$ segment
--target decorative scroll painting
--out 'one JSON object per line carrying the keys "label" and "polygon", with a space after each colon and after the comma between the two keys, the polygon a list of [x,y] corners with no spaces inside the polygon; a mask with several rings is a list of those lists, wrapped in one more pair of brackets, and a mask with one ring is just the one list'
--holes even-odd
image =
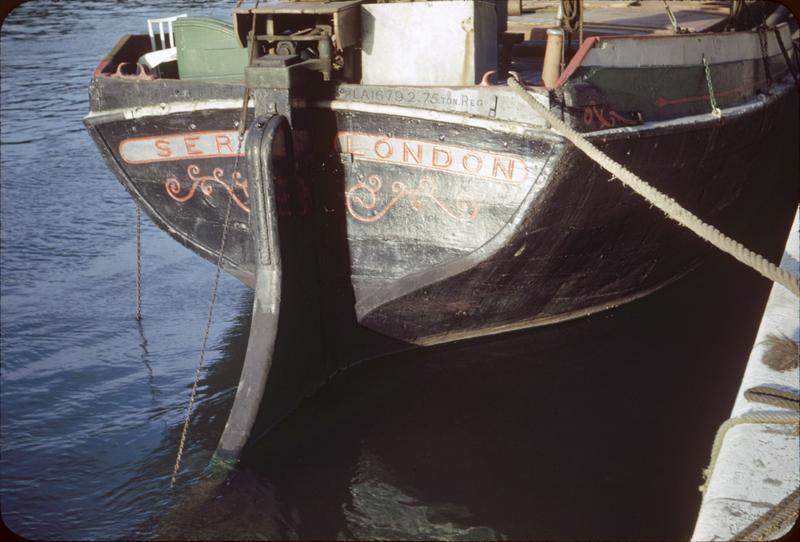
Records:
{"label": "decorative scroll painting", "polygon": [[346,193],[346,202],[349,213],[352,217],[361,222],[374,222],[382,218],[399,202],[404,199],[408,201],[413,209],[419,212],[427,201],[435,208],[451,219],[458,221],[471,221],[478,215],[478,205],[467,196],[461,196],[456,198],[454,207],[450,207],[437,197],[435,182],[427,177],[421,177],[416,187],[409,187],[405,182],[395,181],[391,183],[392,198],[378,206],[378,195],[383,187],[383,182],[381,177],[377,175],[370,175],[366,182],[359,182]]}
{"label": "decorative scroll painting", "polygon": [[[369,174],[349,187],[345,194],[345,202],[349,215],[359,222],[372,223],[384,218],[400,205],[407,205],[418,213],[434,213],[446,219],[459,222],[471,222],[479,215],[479,202],[486,190],[516,187],[522,185],[530,175],[528,164],[519,156],[492,152],[439,143],[355,132],[338,132],[335,144],[340,152],[350,154],[354,161],[409,167],[411,174],[398,178],[388,178],[385,172]],[[469,194],[461,189],[482,190],[472,182],[487,183],[481,193]],[[469,179],[466,183],[457,181],[459,177]],[[453,190],[456,184],[460,190]]]}
{"label": "decorative scroll painting", "polygon": [[[239,133],[235,131],[207,131],[171,134],[147,137],[128,138],[121,141],[118,146],[120,157],[129,164],[145,164],[183,160],[197,160],[213,158],[236,158],[241,155]],[[247,213],[251,212],[248,205],[249,196],[247,179],[238,171],[227,174],[223,168],[211,166],[204,168],[198,163],[190,163],[182,173],[167,176],[163,182],[167,195],[176,202],[184,203],[199,195],[206,198],[212,197],[216,189],[224,190],[231,198],[233,203]]]}
{"label": "decorative scroll painting", "polygon": [[617,126],[617,124],[631,126],[636,125],[642,122],[626,118],[615,111],[607,108],[603,105],[598,105],[593,102],[584,108],[583,115],[583,122],[588,127],[596,126],[600,128],[612,128]]}
{"label": "decorative scroll painting", "polygon": [[[187,167],[186,173],[191,182],[187,188],[174,176],[167,177],[164,184],[167,193],[173,200],[183,203],[193,198],[198,188],[205,197],[212,197],[215,187],[220,187],[227,191],[233,203],[248,214],[250,210],[245,202],[249,196],[247,179],[243,179],[241,173],[236,171],[231,174],[230,182],[224,178],[226,172],[221,168],[217,167],[212,170],[210,175],[202,175],[200,166],[192,164]],[[237,193],[237,189],[245,197],[244,202]]]}

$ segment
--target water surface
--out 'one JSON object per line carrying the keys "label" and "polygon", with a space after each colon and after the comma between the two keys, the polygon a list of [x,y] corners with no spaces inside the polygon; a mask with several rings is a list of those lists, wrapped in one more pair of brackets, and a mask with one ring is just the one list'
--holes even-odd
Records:
{"label": "water surface", "polygon": [[[146,18],[186,12],[227,18],[230,5],[212,1],[129,2],[32,0],[15,10],[3,24],[0,42],[0,295],[1,506],[3,522],[16,533],[36,539],[195,538],[680,539],[690,535],[700,498],[697,488],[717,426],[728,416],[769,285],[725,256],[714,256],[698,272],[646,299],[611,312],[557,326],[390,357],[345,372],[273,432],[254,442],[228,483],[206,494],[200,474],[224,425],[247,340],[251,293],[231,277],[223,277],[178,490],[170,491],[169,481],[201,341],[214,267],[180,247],[146,220],[143,226],[144,319],[140,327],[134,317],[134,205],[100,158],[81,122],[88,109],[87,88],[94,66],[122,33],[144,32]],[[759,231],[785,232],[791,218],[764,205]],[[776,257],[782,244],[781,234],[744,238]],[[797,180],[796,159],[791,168],[764,172]],[[797,154],[789,144],[776,155]]]}

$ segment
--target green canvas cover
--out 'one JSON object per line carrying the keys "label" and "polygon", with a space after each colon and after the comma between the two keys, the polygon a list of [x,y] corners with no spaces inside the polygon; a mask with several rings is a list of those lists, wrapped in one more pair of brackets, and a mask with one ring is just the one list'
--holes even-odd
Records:
{"label": "green canvas cover", "polygon": [[240,46],[231,25],[219,20],[207,17],[184,17],[176,20],[174,24],[175,40],[177,51],[178,74],[181,80],[244,81],[244,69],[248,63],[248,53],[246,48]]}

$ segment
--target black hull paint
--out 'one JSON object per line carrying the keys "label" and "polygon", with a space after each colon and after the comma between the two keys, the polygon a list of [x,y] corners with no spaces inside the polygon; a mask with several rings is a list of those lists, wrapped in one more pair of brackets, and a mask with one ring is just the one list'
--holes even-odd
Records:
{"label": "black hull paint", "polygon": [[[697,265],[707,246],[658,213],[549,131],[532,127],[504,132],[492,121],[457,124],[449,117],[431,119],[379,104],[350,100],[300,109],[294,115],[295,147],[300,158],[297,184],[277,188],[278,212],[305,225],[304,239],[286,240],[287,251],[300,246],[316,252],[321,271],[309,280],[319,280],[326,290],[319,301],[338,328],[357,329],[355,322],[392,339],[419,344],[440,343],[563,320],[629,301],[671,282]],[[91,117],[86,121],[101,151],[126,188],[162,229],[199,254],[216,262],[227,196],[235,195],[225,252],[225,269],[252,287],[256,265],[249,219],[247,179],[232,180],[237,158],[227,137],[238,128],[239,109],[229,108],[127,118],[119,113]],[[710,116],[596,132],[589,136],[603,150],[710,223],[728,231],[746,214],[749,203],[738,198],[784,118],[796,118],[796,96],[784,86],[781,94],[730,110],[719,121]],[[146,164],[122,155],[122,142],[140,137],[164,140],[143,150]],[[236,87],[222,84],[213,98],[236,102]],[[171,94],[160,81],[153,97],[187,96],[186,83],[174,82],[184,90]]]}
{"label": "black hull paint", "polygon": [[[243,159],[235,157],[238,145],[228,144],[235,150],[228,156],[194,158],[138,163],[129,163],[121,154],[120,146],[126,140],[164,137],[168,135],[210,132],[228,133],[237,130],[239,114],[232,110],[221,109],[128,120],[113,117],[103,122],[86,121],[91,134],[107,162],[125,188],[156,224],[183,245],[213,262],[217,262],[228,196],[233,195],[224,259],[224,269],[253,288],[255,270],[254,247],[249,221],[249,199]],[[242,174],[241,183],[234,183],[234,173]]]}
{"label": "black hull paint", "polygon": [[[249,130],[244,144],[238,128],[245,94],[241,85],[167,79],[145,80],[115,76],[113,68],[125,55],[113,53],[100,64],[90,90],[91,112],[84,121],[105,159],[130,194],[159,227],[198,254],[216,263],[224,237],[223,268],[256,290],[248,346],[234,405],[212,465],[232,465],[251,434],[267,431],[340,369],[393,351],[478,337],[570,319],[636,299],[685,275],[713,249],[654,210],[555,133],[508,86],[448,87],[394,87],[320,83],[304,87],[298,72],[290,90],[263,86],[269,78],[250,79],[256,101],[245,110]],[[536,96],[612,157],[713,225],[750,245],[760,227],[757,213],[794,211],[798,200],[797,163],[789,165],[790,175],[767,178],[760,169],[766,160],[794,160],[798,141],[797,96],[773,47],[770,59],[758,57],[755,33],[673,37],[649,53],[644,68],[638,46],[654,47],[655,41],[611,42],[595,49],[587,39],[554,91]],[[714,79],[723,112],[722,119],[709,114],[706,72]],[[715,50],[708,73],[695,56]],[[142,36],[120,42],[124,46],[146,43]],[[259,75],[276,75],[272,68],[253,66]],[[759,61],[771,63],[775,71],[762,71]],[[283,138],[290,125],[292,142]],[[773,85],[760,81],[774,75]]]}
{"label": "black hull paint", "polygon": [[[377,289],[375,294],[359,300],[357,307],[360,323],[418,344],[435,344],[561,321],[633,300],[671,282],[696,266],[711,247],[655,210],[571,145],[557,156],[558,162],[539,197],[523,203],[505,233],[479,250],[436,268],[411,275]],[[785,136],[785,119],[797,119],[796,99],[790,94],[766,107],[754,108],[716,120],[650,129],[623,129],[611,134],[591,137],[604,152],[708,222],[734,235],[751,217],[753,203],[740,197],[748,182],[764,182],[764,191],[784,190],[793,179],[759,179],[757,172],[763,165],[761,157],[776,144],[775,135]],[[797,202],[796,187],[787,209]]]}

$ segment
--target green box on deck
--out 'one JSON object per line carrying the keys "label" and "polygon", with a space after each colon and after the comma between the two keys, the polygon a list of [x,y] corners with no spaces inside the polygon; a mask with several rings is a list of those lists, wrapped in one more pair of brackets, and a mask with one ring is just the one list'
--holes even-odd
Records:
{"label": "green box on deck", "polygon": [[243,81],[245,68],[248,64],[248,49],[240,46],[231,25],[210,17],[183,17],[175,20],[174,27],[179,79],[186,80]]}

